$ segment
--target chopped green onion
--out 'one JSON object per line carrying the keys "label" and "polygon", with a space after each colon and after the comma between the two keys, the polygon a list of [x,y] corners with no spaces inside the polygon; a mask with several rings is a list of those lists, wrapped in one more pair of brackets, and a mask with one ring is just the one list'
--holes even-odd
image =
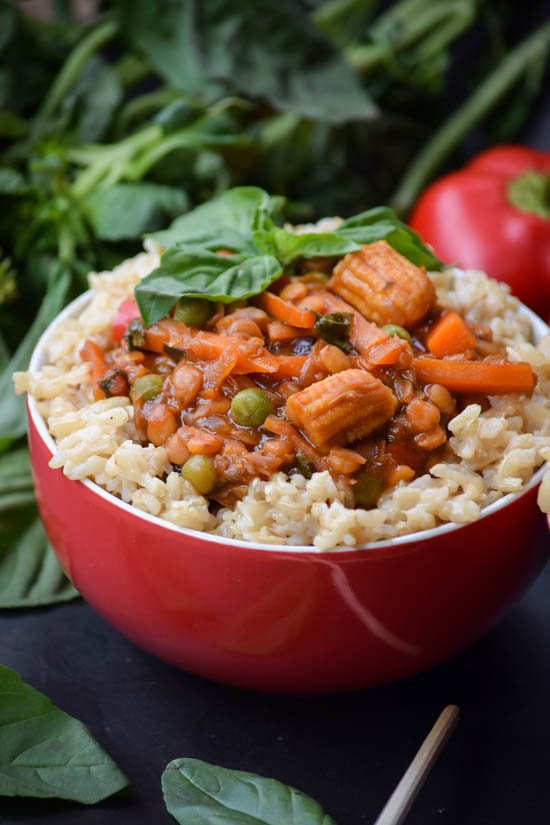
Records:
{"label": "chopped green onion", "polygon": [[137,379],[130,391],[130,397],[133,403],[139,400],[147,401],[152,399],[159,395],[162,389],[163,377],[156,374],[148,374]]}
{"label": "chopped green onion", "polygon": [[314,327],[320,337],[328,343],[336,346],[345,352],[349,352],[351,348],[349,342],[352,313],[335,312],[324,315],[317,314]]}
{"label": "chopped green onion", "polygon": [[398,337],[406,341],[410,344],[412,343],[412,339],[409,333],[406,329],[399,325],[393,324],[388,324],[382,327],[385,332],[391,337]]}
{"label": "chopped green onion", "polygon": [[382,491],[382,483],[372,472],[365,470],[358,474],[357,478],[357,482],[353,489],[356,506],[364,507],[371,507],[375,506]]}

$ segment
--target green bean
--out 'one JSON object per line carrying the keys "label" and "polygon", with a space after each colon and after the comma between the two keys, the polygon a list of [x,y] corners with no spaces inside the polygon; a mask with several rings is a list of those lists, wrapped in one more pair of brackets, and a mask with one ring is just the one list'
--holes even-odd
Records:
{"label": "green bean", "polygon": [[356,506],[364,507],[371,507],[375,506],[382,491],[382,485],[379,479],[370,471],[364,470],[357,477],[357,482],[353,489]]}
{"label": "green bean", "polygon": [[161,393],[163,381],[162,375],[154,374],[147,374],[137,379],[130,390],[130,397],[133,403],[140,399],[144,401],[151,400]]}
{"label": "green bean", "polygon": [[233,419],[238,425],[257,428],[261,426],[269,415],[273,413],[273,406],[266,394],[259,389],[254,388],[250,388],[241,391],[234,396],[231,403],[231,411]]}
{"label": "green bean", "polygon": [[383,330],[387,332],[390,337],[399,337],[411,344],[412,342],[411,336],[407,330],[401,326],[394,324],[388,324],[383,326]]}
{"label": "green bean", "polygon": [[211,492],[217,484],[217,473],[215,464],[212,458],[201,455],[193,455],[186,461],[181,470],[182,477],[192,485],[199,494],[205,495]]}
{"label": "green bean", "polygon": [[175,319],[185,324],[186,326],[196,328],[202,327],[210,317],[213,307],[212,303],[206,300],[197,298],[182,298],[177,301],[174,313]]}

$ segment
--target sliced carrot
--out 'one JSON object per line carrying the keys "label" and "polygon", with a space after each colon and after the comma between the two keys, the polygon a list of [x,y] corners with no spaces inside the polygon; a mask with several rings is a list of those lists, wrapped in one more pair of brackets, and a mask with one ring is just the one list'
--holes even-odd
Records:
{"label": "sliced carrot", "polygon": [[373,366],[398,364],[404,353],[411,353],[411,349],[408,343],[403,339],[389,336],[387,332],[371,322],[366,320],[357,310],[341,298],[327,291],[323,291],[315,294],[322,295],[326,312],[339,312],[351,314],[350,341],[353,347]]}
{"label": "sliced carrot", "polygon": [[518,362],[492,363],[485,361],[453,360],[442,360],[430,358],[414,358],[414,364],[418,380],[423,384],[436,383],[459,395],[505,395],[515,393],[531,395],[536,384],[536,377],[528,362]]}
{"label": "sliced carrot", "polygon": [[293,355],[289,356],[281,356],[277,357],[277,369],[274,377],[281,380],[300,377],[299,376],[308,356],[304,355]]}
{"label": "sliced carrot", "polygon": [[238,359],[238,353],[236,348],[229,348],[214,360],[209,361],[204,364],[202,369],[203,379],[203,384],[202,397],[209,399],[216,399],[223,382],[236,366]]}
{"label": "sliced carrot", "polygon": [[307,329],[313,327],[315,322],[315,316],[313,312],[306,310],[300,310],[293,304],[270,292],[265,292],[258,297],[257,302],[260,307],[275,319],[293,326]]}
{"label": "sliced carrot", "polygon": [[368,361],[370,365],[380,366],[393,365],[398,363],[406,349],[403,345],[407,343],[402,339],[395,336],[387,339],[372,347],[368,351]]}
{"label": "sliced carrot", "polygon": [[305,328],[294,327],[279,321],[270,321],[267,326],[267,330],[268,338],[273,342],[283,342],[295,339],[313,333],[313,329],[306,330]]}
{"label": "sliced carrot", "polygon": [[87,339],[84,343],[80,350],[80,356],[82,360],[91,364],[91,375],[94,386],[94,399],[99,400],[105,398],[105,394],[99,385],[99,381],[106,370],[107,366],[103,352],[99,345],[90,339]]}
{"label": "sliced carrot", "polygon": [[451,311],[441,317],[428,332],[426,343],[430,352],[438,358],[450,355],[459,354],[476,347],[476,338],[464,320],[457,312]]}
{"label": "sliced carrot", "polygon": [[229,349],[237,349],[238,357],[233,372],[237,374],[246,374],[251,372],[276,373],[278,359],[265,349],[262,339],[254,338],[245,339],[235,336],[193,329],[171,319],[165,319],[145,329],[145,347],[154,352],[163,352],[163,344],[183,348],[190,360],[214,361]]}

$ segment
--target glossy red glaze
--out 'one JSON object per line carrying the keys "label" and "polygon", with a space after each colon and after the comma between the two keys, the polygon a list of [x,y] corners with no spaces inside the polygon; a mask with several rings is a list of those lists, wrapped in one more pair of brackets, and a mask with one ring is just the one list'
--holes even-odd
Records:
{"label": "glossy red glaze", "polygon": [[301,692],[333,691],[365,687],[398,679],[442,662],[483,634],[541,571],[545,558],[534,540],[538,521],[534,486],[502,508],[474,523],[458,528],[439,528],[433,538],[414,537],[358,551],[317,552],[267,549],[180,530],[128,507],[92,484],[69,481],[61,472],[47,467],[52,453],[31,414],[29,425],[30,448],[40,511],[59,560],[86,600],[119,630],[142,647],[177,666],[215,680],[267,691]]}

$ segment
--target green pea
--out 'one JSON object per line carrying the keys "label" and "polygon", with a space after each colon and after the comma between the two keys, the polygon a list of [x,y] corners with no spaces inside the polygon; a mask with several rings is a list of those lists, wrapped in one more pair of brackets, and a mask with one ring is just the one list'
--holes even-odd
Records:
{"label": "green pea", "polygon": [[412,340],[410,335],[408,331],[404,328],[398,325],[394,324],[388,324],[382,327],[391,337],[399,337],[411,344]]}
{"label": "green pea", "polygon": [[364,507],[371,507],[375,506],[382,491],[382,485],[379,479],[370,471],[364,470],[357,477],[357,482],[353,489],[356,506]]}
{"label": "green pea", "polygon": [[192,455],[181,468],[182,477],[192,485],[199,494],[205,495],[211,492],[217,484],[217,473],[215,464],[212,458],[201,455]]}
{"label": "green pea", "polygon": [[140,399],[144,401],[151,400],[161,393],[163,381],[163,376],[156,374],[148,374],[137,379],[130,390],[130,397],[133,403]]}
{"label": "green pea", "polygon": [[241,391],[234,396],[231,403],[231,412],[234,420],[238,425],[257,428],[261,426],[269,415],[273,413],[273,406],[266,394],[259,389],[254,388],[250,388]]}
{"label": "green pea", "polygon": [[197,328],[202,327],[211,316],[212,308],[212,303],[206,300],[195,298],[183,298],[178,300],[175,308],[174,315],[175,319],[190,327]]}

